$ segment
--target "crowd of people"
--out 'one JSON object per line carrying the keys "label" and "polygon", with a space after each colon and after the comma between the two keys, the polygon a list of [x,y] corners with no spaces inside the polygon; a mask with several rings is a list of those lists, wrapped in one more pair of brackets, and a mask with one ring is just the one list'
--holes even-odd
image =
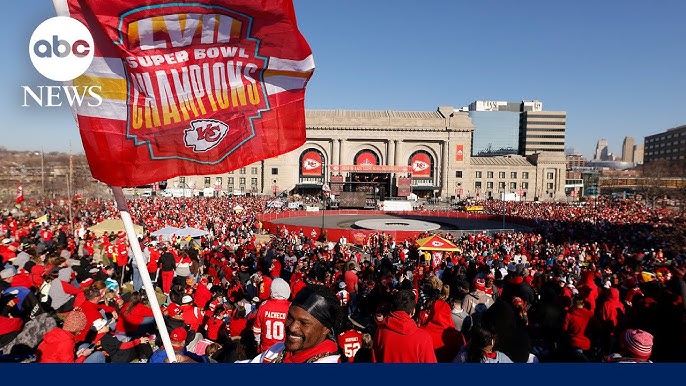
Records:
{"label": "crowd of people", "polygon": [[[0,362],[159,363],[170,361],[142,277],[150,276],[176,362],[221,363],[403,362],[407,363],[460,362],[508,363],[557,362],[679,362],[686,360],[686,260],[672,239],[683,222],[680,211],[630,200],[598,199],[590,205],[532,202],[509,202],[504,206],[510,221],[518,220],[531,226],[532,232],[473,233],[457,238],[448,232],[421,233],[400,241],[382,231],[369,235],[361,246],[344,239],[334,240],[283,226],[269,236],[263,228],[260,213],[299,209],[275,206],[271,199],[256,197],[204,198],[150,198],[129,201],[131,217],[147,229],[139,239],[145,265],[140,267],[124,231],[96,234],[87,229],[106,219],[120,217],[112,200],[92,199],[73,201],[70,211],[62,200],[24,202],[22,209],[7,208],[0,219]],[[201,237],[151,237],[151,231],[167,226],[204,228],[209,234]],[[416,240],[436,233],[455,243],[456,251],[444,252],[419,249]],[[502,214],[503,204],[483,201],[486,213]]]}

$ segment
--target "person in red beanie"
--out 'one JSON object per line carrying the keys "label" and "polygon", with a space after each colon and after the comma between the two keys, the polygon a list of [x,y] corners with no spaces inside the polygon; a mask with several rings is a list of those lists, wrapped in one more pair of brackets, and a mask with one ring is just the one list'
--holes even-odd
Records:
{"label": "person in red beanie", "polygon": [[414,299],[414,295],[411,290],[399,290],[393,299],[390,314],[380,322],[373,338],[375,355],[378,362],[387,363],[437,363],[431,335],[427,331],[420,329],[412,318],[415,312],[416,303]]}
{"label": "person in red beanie", "polygon": [[89,347],[76,349],[76,343],[75,336],[79,334],[82,330],[86,328],[87,318],[85,314],[78,308],[74,308],[66,317],[62,327],[56,327],[46,333],[37,348],[37,361],[40,363],[105,363],[105,358],[104,354]]}
{"label": "person in red beanie", "polygon": [[624,363],[653,363],[649,359],[652,353],[653,343],[653,335],[643,330],[637,329],[626,329],[621,335],[620,339],[619,352],[612,354],[603,359],[605,362]]}

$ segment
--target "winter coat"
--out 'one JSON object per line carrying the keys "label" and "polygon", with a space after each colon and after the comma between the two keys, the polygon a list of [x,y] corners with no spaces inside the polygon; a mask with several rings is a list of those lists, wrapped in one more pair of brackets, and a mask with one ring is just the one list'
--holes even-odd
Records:
{"label": "winter coat", "polygon": [[82,363],[87,357],[82,356],[75,360],[75,336],[71,333],[58,327],[56,327],[45,334],[42,341],[37,348],[38,363]]}
{"label": "winter coat", "polygon": [[447,302],[439,299],[435,301],[429,314],[429,320],[427,325],[420,327],[431,335],[436,358],[439,363],[448,363],[452,362],[462,346],[465,344],[465,339],[461,332],[456,329],[452,317],[451,308]]}
{"label": "winter coat", "polygon": [[415,322],[406,312],[400,311],[393,311],[383,320],[379,324],[374,337],[374,344],[375,356],[378,362],[387,363],[436,363],[437,361],[433,346],[432,336],[426,331],[418,327]]}

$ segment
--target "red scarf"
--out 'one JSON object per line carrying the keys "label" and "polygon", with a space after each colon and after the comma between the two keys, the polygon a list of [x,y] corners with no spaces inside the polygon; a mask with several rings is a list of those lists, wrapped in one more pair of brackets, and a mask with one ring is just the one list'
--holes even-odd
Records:
{"label": "red scarf", "polygon": [[319,356],[324,357],[329,355],[333,355],[338,353],[338,347],[336,343],[326,338],[324,341],[317,345],[307,349],[301,351],[294,354],[286,351],[282,363],[306,363],[310,359],[314,357]]}

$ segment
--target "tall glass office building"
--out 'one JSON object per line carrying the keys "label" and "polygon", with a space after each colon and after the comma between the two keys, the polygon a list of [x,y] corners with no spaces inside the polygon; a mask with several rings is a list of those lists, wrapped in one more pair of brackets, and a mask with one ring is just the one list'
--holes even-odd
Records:
{"label": "tall glass office building", "polygon": [[468,113],[472,120],[474,127],[474,131],[472,139],[472,156],[476,157],[514,154],[518,154],[520,113],[507,111],[469,111]]}

